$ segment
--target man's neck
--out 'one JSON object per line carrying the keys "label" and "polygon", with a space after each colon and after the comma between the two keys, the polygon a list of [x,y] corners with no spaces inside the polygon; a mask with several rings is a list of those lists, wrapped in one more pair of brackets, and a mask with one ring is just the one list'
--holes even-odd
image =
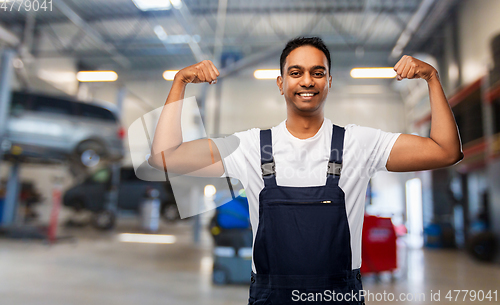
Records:
{"label": "man's neck", "polygon": [[305,139],[313,137],[319,130],[323,124],[324,116],[322,115],[306,117],[300,116],[288,116],[286,122],[286,127],[289,132],[295,137],[299,139]]}

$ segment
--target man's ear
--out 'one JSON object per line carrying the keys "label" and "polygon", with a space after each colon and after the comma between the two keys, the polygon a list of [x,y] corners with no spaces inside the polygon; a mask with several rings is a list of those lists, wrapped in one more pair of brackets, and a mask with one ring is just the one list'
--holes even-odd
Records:
{"label": "man's ear", "polygon": [[331,88],[332,82],[332,77],[333,76],[329,75],[329,88]]}
{"label": "man's ear", "polygon": [[276,81],[277,83],[277,85],[280,91],[281,96],[282,95],[284,94],[283,91],[283,81],[282,76],[278,76]]}

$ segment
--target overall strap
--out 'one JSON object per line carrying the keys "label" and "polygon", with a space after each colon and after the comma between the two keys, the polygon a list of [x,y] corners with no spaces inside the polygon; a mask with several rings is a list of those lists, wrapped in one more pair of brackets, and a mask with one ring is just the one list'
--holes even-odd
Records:
{"label": "overall strap", "polygon": [[328,165],[327,180],[327,185],[338,185],[340,178],[342,168],[343,156],[343,147],[344,141],[345,129],[336,125],[333,125],[330,156]]}
{"label": "overall strap", "polygon": [[276,180],[275,163],[273,158],[272,147],[272,134],[270,129],[265,130],[260,130],[260,146],[261,162],[262,176],[264,181],[265,187],[269,187],[276,186]]}

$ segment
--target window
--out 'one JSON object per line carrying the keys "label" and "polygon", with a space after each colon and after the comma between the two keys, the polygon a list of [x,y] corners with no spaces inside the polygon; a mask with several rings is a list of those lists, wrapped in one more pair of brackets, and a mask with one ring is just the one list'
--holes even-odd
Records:
{"label": "window", "polygon": [[79,105],[80,111],[80,115],[87,118],[106,120],[112,121],[116,121],[116,119],[112,112],[106,109],[102,108],[93,105],[81,103]]}
{"label": "window", "polygon": [[59,114],[72,115],[72,108],[73,104],[71,101],[60,99],[40,96],[34,99],[33,104],[33,110],[35,111],[47,113]]}
{"label": "window", "polygon": [[12,98],[10,107],[10,111],[11,115],[18,115],[23,112],[27,110],[29,110],[31,102],[33,98],[33,96],[25,93],[16,92],[12,94]]}

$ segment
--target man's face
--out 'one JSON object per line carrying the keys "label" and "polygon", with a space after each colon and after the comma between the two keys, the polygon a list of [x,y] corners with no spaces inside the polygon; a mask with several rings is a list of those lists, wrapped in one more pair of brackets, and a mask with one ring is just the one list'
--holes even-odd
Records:
{"label": "man's face", "polygon": [[312,114],[322,110],[325,101],[330,87],[332,79],[328,70],[328,62],[324,53],[320,50],[314,47],[306,45],[295,49],[287,56],[283,71],[283,76],[279,76],[277,80],[277,84],[287,103],[287,107],[293,107],[290,109],[304,114],[307,113]]}

